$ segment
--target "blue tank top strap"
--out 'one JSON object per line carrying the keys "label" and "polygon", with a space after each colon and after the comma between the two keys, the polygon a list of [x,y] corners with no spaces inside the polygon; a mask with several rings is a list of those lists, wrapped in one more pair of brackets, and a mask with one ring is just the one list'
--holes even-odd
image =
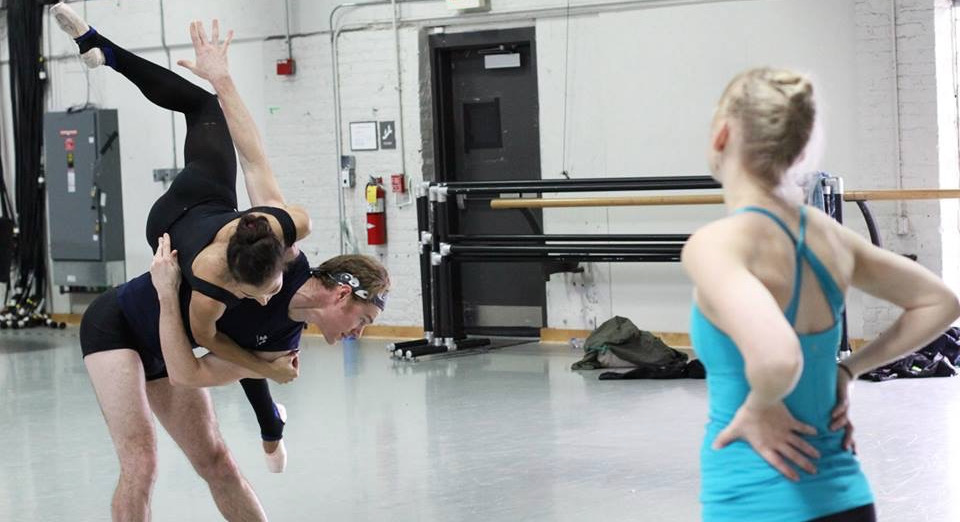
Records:
{"label": "blue tank top strap", "polygon": [[794,244],[797,244],[797,239],[795,236],[783,220],[778,216],[772,212],[764,208],[755,206],[749,206],[738,209],[733,213],[740,214],[750,212],[761,214],[766,216],[776,223],[788,236]]}
{"label": "blue tank top strap", "polygon": [[845,296],[826,267],[811,249],[807,248],[805,240],[805,235],[807,226],[806,213],[806,207],[800,206],[800,227],[798,245],[798,251],[809,265],[823,292],[826,299],[833,310],[835,316],[839,316],[843,309],[845,300]]}
{"label": "blue tank top strap", "polygon": [[795,324],[796,317],[799,309],[799,303],[801,292],[801,287],[803,280],[803,262],[807,255],[812,253],[807,249],[805,238],[807,226],[805,207],[800,205],[799,212],[799,227],[796,239],[796,249],[795,262],[796,270],[793,294],[787,310],[786,315],[791,325]]}
{"label": "blue tank top strap", "polygon": [[805,259],[810,266],[821,287],[826,299],[833,310],[835,316],[839,316],[845,305],[845,296],[825,266],[813,252],[807,249]]}
{"label": "blue tank top strap", "polygon": [[806,250],[805,242],[805,238],[807,227],[806,211],[804,206],[799,206],[799,228],[797,238],[798,249],[802,250]]}
{"label": "blue tank top strap", "polygon": [[735,213],[753,212],[766,216],[775,222],[788,236],[794,244],[796,249],[795,258],[795,272],[794,283],[791,298],[787,308],[784,313],[788,321],[792,326],[795,322],[799,307],[800,289],[801,290],[803,270],[802,262],[804,258],[802,253],[804,249],[803,243],[806,227],[804,208],[801,206],[799,238],[792,233],[786,223],[778,216],[772,212],[764,208],[755,206],[748,206],[737,210]]}
{"label": "blue tank top strap", "polygon": [[845,294],[838,286],[830,272],[812,250],[805,248],[803,252],[804,260],[809,264],[814,275],[818,281],[826,299],[833,310],[835,317],[839,318],[845,305]]}

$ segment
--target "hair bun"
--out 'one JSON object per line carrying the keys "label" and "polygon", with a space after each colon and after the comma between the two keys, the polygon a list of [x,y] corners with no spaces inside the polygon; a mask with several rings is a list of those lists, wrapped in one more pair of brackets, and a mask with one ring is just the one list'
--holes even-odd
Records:
{"label": "hair bun", "polygon": [[253,285],[260,285],[270,277],[282,270],[284,249],[281,241],[274,233],[266,217],[249,214],[244,214],[240,219],[233,235],[228,242],[227,253],[227,264],[232,275],[236,280]]}
{"label": "hair bun", "polygon": [[273,232],[267,219],[263,216],[257,216],[250,214],[245,214],[238,223],[236,232],[237,240],[244,244],[253,244],[269,236],[273,236]]}
{"label": "hair bun", "polygon": [[779,184],[784,173],[793,165],[809,142],[816,116],[816,107],[812,82],[805,76],[789,70],[761,67],[746,71],[736,76],[730,83],[721,98],[719,109],[724,115],[737,119],[741,124],[743,145],[743,163],[747,170],[770,186]]}
{"label": "hair bun", "polygon": [[770,73],[768,80],[773,86],[783,94],[792,105],[800,104],[805,105],[809,104],[813,96],[813,85],[811,81],[804,76],[785,70],[775,70]]}

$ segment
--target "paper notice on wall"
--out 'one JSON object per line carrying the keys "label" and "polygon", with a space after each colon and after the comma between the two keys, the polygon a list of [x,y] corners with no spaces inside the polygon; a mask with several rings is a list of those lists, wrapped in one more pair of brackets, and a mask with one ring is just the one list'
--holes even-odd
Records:
{"label": "paper notice on wall", "polygon": [[67,184],[68,193],[76,193],[76,177],[75,170],[70,167],[67,171],[67,177],[68,177],[67,181],[68,185]]}
{"label": "paper notice on wall", "polygon": [[373,151],[378,150],[378,129],[376,121],[369,121],[365,122],[353,122],[349,123],[351,150],[356,151]]}

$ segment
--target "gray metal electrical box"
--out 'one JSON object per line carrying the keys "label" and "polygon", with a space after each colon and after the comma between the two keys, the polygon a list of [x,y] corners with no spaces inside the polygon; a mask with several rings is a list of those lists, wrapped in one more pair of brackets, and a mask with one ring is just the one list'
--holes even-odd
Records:
{"label": "gray metal electrical box", "polygon": [[123,219],[123,210],[117,111],[110,109],[90,109],[73,112],[49,112],[44,116],[44,144],[50,239],[50,253],[53,264],[53,281],[55,285],[100,287],[115,286],[125,282]]}

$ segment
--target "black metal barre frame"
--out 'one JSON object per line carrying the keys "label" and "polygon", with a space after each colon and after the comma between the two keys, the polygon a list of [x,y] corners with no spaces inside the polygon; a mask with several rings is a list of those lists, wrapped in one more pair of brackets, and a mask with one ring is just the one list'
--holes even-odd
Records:
{"label": "black metal barre frame", "polygon": [[499,254],[590,254],[594,253],[605,254],[617,253],[628,254],[678,254],[682,248],[683,244],[636,244],[604,245],[600,244],[588,245],[562,244],[552,244],[550,245],[505,245],[501,246],[485,245],[451,245],[446,249],[452,254],[476,254],[480,253]]}
{"label": "black metal barre frame", "polygon": [[511,180],[491,181],[452,181],[435,184],[454,188],[476,188],[483,187],[514,188],[520,186],[582,185],[595,185],[628,184],[645,185],[666,182],[682,188],[677,189],[677,191],[695,184],[708,184],[715,188],[719,188],[720,184],[710,176],[636,176],[632,177],[606,177],[563,179]]}
{"label": "black metal barre frame", "polygon": [[532,242],[556,242],[563,241],[586,242],[672,242],[682,244],[689,238],[689,234],[611,234],[605,235],[598,239],[597,235],[577,234],[542,234],[502,235],[496,234],[471,236],[459,234],[451,234],[447,237],[451,244],[459,244],[476,242],[499,243]]}
{"label": "black metal barre frame", "polygon": [[[581,262],[677,262],[684,242],[689,236],[685,234],[617,234],[602,236],[578,234],[504,235],[470,236],[456,233],[451,229],[457,207],[449,202],[448,198],[509,193],[522,194],[539,194],[551,192],[584,192],[716,189],[721,186],[710,176],[670,176],[664,177],[575,179],[571,180],[534,180],[491,182],[464,182],[430,183],[424,185],[425,194],[417,198],[424,323],[424,339],[391,344],[387,348],[397,354],[417,356],[456,350],[486,344],[485,339],[467,338],[463,332],[463,313],[452,293],[457,289],[452,279],[454,263],[487,261],[576,263]],[[505,248],[497,248],[496,243],[509,243]],[[557,241],[582,244],[556,245]],[[609,243],[642,243],[638,244],[609,245]]]}
{"label": "black metal barre frame", "polygon": [[[663,178],[603,178],[591,180],[541,180],[510,182],[481,182],[425,184],[426,194],[417,198],[418,222],[421,252],[421,276],[425,335],[423,339],[390,344],[388,350],[402,357],[412,358],[490,344],[488,339],[466,337],[463,332],[463,315],[452,296],[455,286],[452,277],[454,263],[494,261],[519,262],[559,262],[566,263],[589,262],[678,262],[687,234],[644,234],[588,235],[580,234],[468,235],[451,233],[452,217],[458,207],[447,201],[450,194],[574,192],[629,190],[681,190],[699,188],[720,188],[710,177],[667,177]],[[843,187],[840,178],[830,178],[834,181],[823,181],[825,211],[839,222],[843,222]],[[873,218],[864,202],[858,202],[874,243],[880,245]],[[848,350],[846,316],[844,312],[841,350]],[[661,243],[609,245],[601,242],[642,243]],[[545,244],[560,241],[582,244]],[[521,246],[515,243],[536,243]]]}
{"label": "black metal barre frame", "polygon": [[614,254],[593,256],[584,254],[578,255],[566,255],[560,254],[553,256],[544,256],[539,254],[517,255],[513,256],[499,255],[486,256],[482,255],[473,255],[459,256],[453,261],[459,263],[503,262],[526,263],[542,263],[546,261],[554,261],[562,263],[574,263],[578,262],[597,263],[675,263],[681,260],[679,252],[677,255],[643,256],[620,255]]}
{"label": "black metal barre frame", "polygon": [[[433,287],[431,280],[432,275],[430,270],[431,242],[428,234],[423,226],[419,224],[429,222],[429,202],[427,196],[421,196],[416,199],[416,206],[418,225],[419,230],[418,238],[420,261],[420,273],[422,285],[422,289],[428,289]],[[433,314],[432,312],[434,300],[429,290],[421,293],[422,305],[423,320],[424,332],[433,332]]]}
{"label": "black metal barre frame", "polygon": [[[876,224],[872,214],[867,205],[866,201],[857,200],[856,203],[863,217],[867,227],[869,236],[872,244],[879,247],[883,247]],[[842,219],[840,221],[842,224]]]}

